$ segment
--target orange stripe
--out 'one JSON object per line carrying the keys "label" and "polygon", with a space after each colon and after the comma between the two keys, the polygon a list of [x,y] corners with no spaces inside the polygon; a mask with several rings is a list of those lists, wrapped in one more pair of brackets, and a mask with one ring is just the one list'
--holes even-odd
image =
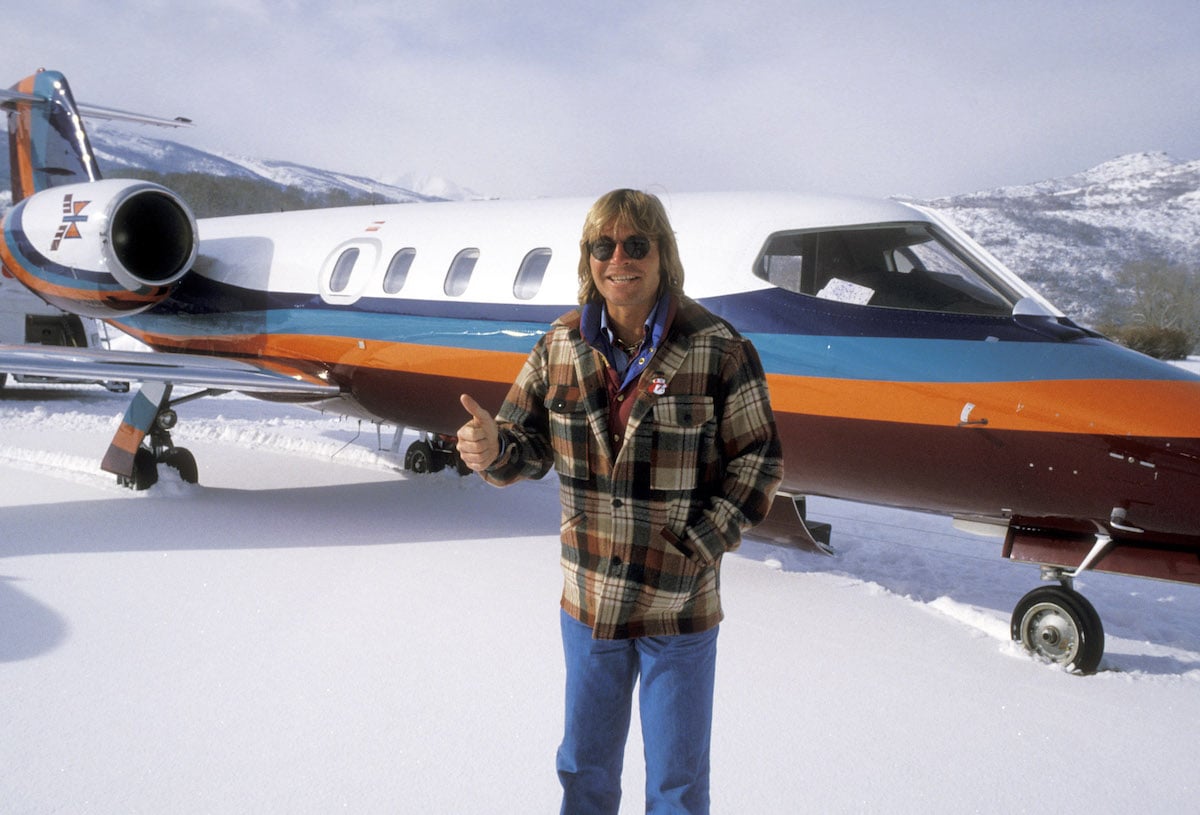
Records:
{"label": "orange stripe", "polygon": [[[370,367],[431,375],[509,384],[515,379],[529,353],[486,351],[438,346],[415,345],[388,343],[373,343],[378,348],[362,363]],[[368,341],[368,348],[373,344]]]}
{"label": "orange stripe", "polygon": [[1075,380],[962,383],[914,383],[852,380],[768,375],[773,407],[778,412],[939,426],[957,426],[966,403],[975,404],[968,417],[975,422],[986,418],[989,429],[1187,438],[1200,435],[1200,382],[1155,380]]}
{"label": "orange stripe", "polygon": [[[1194,438],[1200,435],[1200,382],[1156,380],[1076,380],[958,383],[913,383],[767,375],[773,406],[776,412],[935,426],[957,426],[967,403],[975,405],[966,418],[976,422],[986,419],[988,429],[1149,437]],[[360,367],[500,383],[513,382],[527,354],[364,340],[330,337],[248,335],[215,339],[166,337],[142,334],[140,338],[152,345],[225,355],[270,357],[303,365]]]}
{"label": "orange stripe", "polygon": [[[208,353],[221,356],[268,357],[289,361],[302,368],[316,364],[326,367],[340,366],[369,368],[491,382],[512,383],[526,359],[527,353],[502,352],[346,338],[290,335],[236,335],[217,338],[158,335],[120,327],[151,346],[195,353]],[[260,364],[270,367],[265,360]]]}
{"label": "orange stripe", "polygon": [[[10,134],[10,138],[14,136],[17,155],[16,167],[10,168],[16,172],[13,201],[14,205],[35,192],[31,150],[31,135],[32,105],[27,102],[17,102],[19,113],[16,119],[19,125],[16,134]],[[36,74],[28,77],[17,84],[17,90],[22,93],[32,94],[35,88]]]}
{"label": "orange stripe", "polygon": [[116,432],[110,445],[121,450],[132,454],[137,450],[146,434],[139,429],[129,424],[123,422]]}

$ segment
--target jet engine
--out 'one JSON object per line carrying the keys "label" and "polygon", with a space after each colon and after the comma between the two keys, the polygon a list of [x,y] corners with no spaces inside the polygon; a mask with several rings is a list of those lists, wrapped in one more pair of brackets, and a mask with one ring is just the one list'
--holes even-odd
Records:
{"label": "jet engine", "polygon": [[16,204],[4,220],[0,255],[8,272],[53,306],[81,315],[99,318],[127,316],[148,309],[166,298],[196,261],[198,242],[196,220],[187,205],[171,190],[149,182],[113,179],[93,182],[58,186],[37,193]]}

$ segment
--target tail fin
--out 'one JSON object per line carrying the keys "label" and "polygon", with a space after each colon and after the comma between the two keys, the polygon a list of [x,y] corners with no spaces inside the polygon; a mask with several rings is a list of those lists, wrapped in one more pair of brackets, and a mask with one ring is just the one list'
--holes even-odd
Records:
{"label": "tail fin", "polygon": [[8,124],[12,191],[14,204],[37,192],[59,185],[99,180],[101,175],[82,122],[81,115],[65,78],[60,72],[42,70],[19,82],[7,91],[0,91],[0,108],[8,111]]}
{"label": "tail fin", "polygon": [[167,127],[191,126],[191,120],[184,118],[167,119],[96,106],[76,103],[65,78],[61,73],[42,69],[7,90],[0,89],[0,110],[7,110],[13,200],[15,204],[37,192],[60,185],[100,180],[101,173],[83,125],[82,117],[128,121]]}

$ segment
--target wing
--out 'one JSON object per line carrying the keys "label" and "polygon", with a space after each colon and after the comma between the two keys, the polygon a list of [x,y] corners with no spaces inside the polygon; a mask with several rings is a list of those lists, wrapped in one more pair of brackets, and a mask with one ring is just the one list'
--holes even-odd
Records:
{"label": "wing", "polygon": [[274,366],[270,368],[247,361],[190,354],[127,352],[34,345],[0,345],[0,371],[8,373],[98,381],[162,382],[174,385],[236,390],[259,395],[279,395],[320,398],[336,396],[341,392],[338,387],[297,370]]}
{"label": "wing", "polygon": [[156,480],[137,475],[139,455],[150,456],[149,469],[153,470],[157,461],[170,452],[169,425],[160,425],[149,447],[143,447],[143,441],[165,411],[170,414],[172,388],[177,385],[216,390],[237,390],[268,399],[319,399],[337,397],[341,389],[313,376],[287,367],[258,365],[247,361],[188,354],[125,352],[30,345],[0,345],[0,371],[37,376],[95,381],[133,381],[143,383],[127,407],[121,423],[101,464],[102,468],[141,488]]}

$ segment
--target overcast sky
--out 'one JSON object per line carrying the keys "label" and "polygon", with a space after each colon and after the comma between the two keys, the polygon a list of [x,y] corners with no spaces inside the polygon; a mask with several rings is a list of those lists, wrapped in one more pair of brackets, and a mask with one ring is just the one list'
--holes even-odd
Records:
{"label": "overcast sky", "polygon": [[7,87],[42,66],[65,72],[79,101],[159,115],[191,117],[197,125],[188,131],[142,130],[207,149],[292,161],[389,180],[407,173],[442,177],[485,194],[506,197],[593,195],[621,185],[664,191],[786,189],[932,197],[1069,175],[1124,153],[1161,150],[1183,161],[1200,158],[1200,4],[1194,0],[1103,2],[992,0],[657,2],[344,2],[57,0],[49,8],[29,1],[4,11],[0,83]]}

